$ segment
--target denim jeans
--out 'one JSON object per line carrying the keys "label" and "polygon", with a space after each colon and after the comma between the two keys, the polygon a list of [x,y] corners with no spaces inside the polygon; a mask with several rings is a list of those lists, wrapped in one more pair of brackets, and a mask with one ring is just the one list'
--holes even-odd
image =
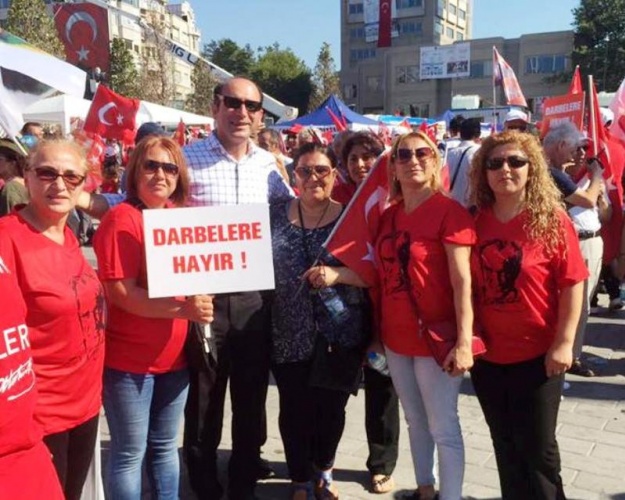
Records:
{"label": "denim jeans", "polygon": [[434,467],[434,454],[435,444],[438,453],[441,500],[461,500],[464,469],[464,447],[457,409],[459,392],[462,377],[451,377],[440,368],[432,357],[416,357],[400,355],[386,348],[387,361],[393,382],[406,417],[411,451],[417,484],[422,486],[435,484]]}
{"label": "denim jeans", "polygon": [[139,500],[141,496],[141,466],[147,450],[147,466],[153,498],[161,500],[178,499],[180,470],[177,446],[177,437],[188,392],[188,373],[186,369],[162,374],[135,374],[104,368],[104,406],[111,437],[111,447],[105,484],[107,497],[117,500]]}

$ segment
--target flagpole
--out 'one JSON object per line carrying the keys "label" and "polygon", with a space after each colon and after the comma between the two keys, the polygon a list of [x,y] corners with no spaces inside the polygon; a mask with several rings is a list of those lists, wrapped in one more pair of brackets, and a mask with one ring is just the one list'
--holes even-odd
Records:
{"label": "flagpole", "polygon": [[592,130],[592,138],[591,136],[593,151],[593,157],[596,158],[598,154],[599,148],[597,141],[597,122],[596,111],[594,104],[594,85],[593,76],[589,74],[588,79],[589,112],[590,123],[587,129]]}
{"label": "flagpole", "polygon": [[492,76],[493,98],[493,122],[495,133],[497,132],[497,112],[496,93],[495,70],[495,66],[496,62],[495,53],[496,48],[493,45],[493,61]]}

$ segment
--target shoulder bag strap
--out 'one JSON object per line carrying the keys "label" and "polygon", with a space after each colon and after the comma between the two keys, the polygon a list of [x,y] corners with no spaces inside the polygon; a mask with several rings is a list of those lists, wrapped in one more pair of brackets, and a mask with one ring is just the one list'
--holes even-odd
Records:
{"label": "shoulder bag strap", "polygon": [[472,146],[468,146],[463,152],[458,163],[451,181],[449,191],[452,191],[456,181],[463,160],[466,154],[471,147]]}

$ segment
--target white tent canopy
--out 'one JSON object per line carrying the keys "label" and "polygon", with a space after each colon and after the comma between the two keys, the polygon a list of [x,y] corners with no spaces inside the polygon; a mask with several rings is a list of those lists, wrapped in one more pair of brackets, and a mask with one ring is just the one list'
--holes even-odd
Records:
{"label": "white tent canopy", "polygon": [[[24,121],[59,123],[62,127],[63,134],[68,134],[71,130],[71,119],[85,119],[91,105],[91,101],[74,97],[69,95],[60,95],[38,101],[29,106],[23,113]],[[137,126],[149,121],[157,122],[163,125],[176,126],[181,119],[187,125],[201,125],[208,124],[213,126],[213,118],[195,114],[145,101],[141,101],[136,120]]]}

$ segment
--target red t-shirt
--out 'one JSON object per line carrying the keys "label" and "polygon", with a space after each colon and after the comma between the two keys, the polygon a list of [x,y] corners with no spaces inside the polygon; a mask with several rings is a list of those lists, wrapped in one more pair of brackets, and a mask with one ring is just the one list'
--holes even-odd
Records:
{"label": "red t-shirt", "polygon": [[[388,208],[382,217],[379,235],[376,244],[376,264],[380,275],[381,309],[381,335],[383,343],[396,353],[409,356],[431,356],[429,348],[419,333],[418,318],[408,294],[410,286],[425,321],[430,322],[455,318],[453,291],[450,280],[445,244],[465,245],[470,246],[476,242],[476,238],[473,220],[467,210],[457,202],[441,193],[436,193],[407,215],[402,204]],[[401,268],[407,269],[410,280],[405,279]],[[398,235],[393,237],[393,218]]]}
{"label": "red t-shirt", "polygon": [[559,294],[562,288],[569,287],[587,278],[588,272],[580,251],[576,233],[570,220],[564,211],[558,213],[566,234],[554,255],[548,255],[540,242],[530,242],[523,227],[526,215],[522,213],[505,224],[496,219],[491,210],[484,210],[476,218],[478,242],[472,256],[472,271],[475,300],[474,304],[476,319],[482,330],[488,350],[483,359],[502,364],[515,363],[535,358],[547,352],[553,342],[557,324]]}
{"label": "red t-shirt", "polygon": [[94,271],[86,261],[75,237],[69,228],[65,227],[65,243],[60,245],[38,232],[14,212],[0,220],[0,253],[9,269],[14,271],[27,307],[26,323],[28,327],[38,391],[35,419],[43,426],[45,435],[61,432],[75,427],[96,416],[101,408],[102,376],[104,352],[105,303],[103,290]]}
{"label": "red t-shirt", "polygon": [[[106,332],[106,352],[105,365],[110,368],[131,373],[163,373],[184,368],[186,364],[183,351],[187,329],[187,321],[180,319],[150,318],[139,316],[123,310],[113,304],[109,304],[109,314]],[[94,238],[93,245],[98,261],[98,271],[101,281],[135,278],[139,287],[147,289],[147,272],[144,245],[142,212],[128,203],[123,203],[110,210],[103,219]]]}

